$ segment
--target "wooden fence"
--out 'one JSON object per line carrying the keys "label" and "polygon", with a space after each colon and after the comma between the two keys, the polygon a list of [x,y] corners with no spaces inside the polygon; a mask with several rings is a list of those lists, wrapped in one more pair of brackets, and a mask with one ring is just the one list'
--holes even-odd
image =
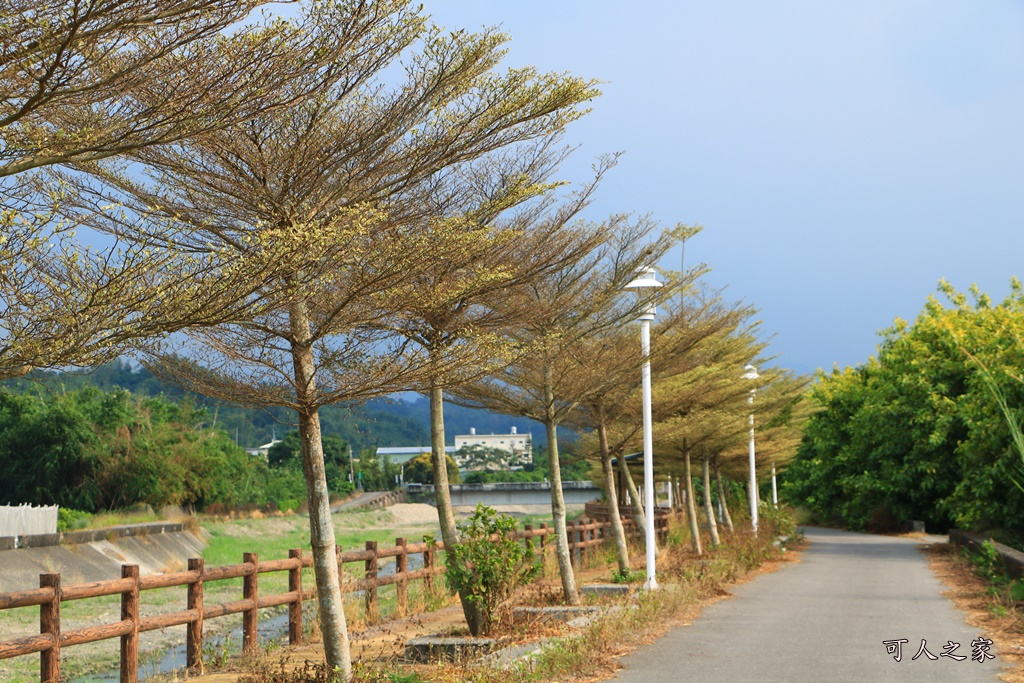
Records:
{"label": "wooden fence", "polygon": [[[303,632],[302,601],[315,598],[315,591],[303,589],[302,568],[311,567],[313,558],[294,548],[287,559],[260,561],[255,553],[244,553],[243,564],[206,568],[201,558],[189,559],[187,571],[140,577],[138,565],[122,565],[122,578],[64,587],[59,574],[41,574],[40,588],[0,594],[0,610],[40,606],[40,634],[0,643],[0,659],[40,653],[40,682],[57,683],[61,680],[61,655],[63,648],[120,637],[120,683],[138,682],[139,633],[186,624],[186,661],[189,669],[201,669],[203,652],[203,627],[206,620],[242,613],[243,653],[253,653],[257,646],[258,609],[286,605],[288,609],[288,643],[300,644]],[[444,572],[437,558],[440,542],[409,544],[401,537],[393,547],[380,548],[376,542],[366,542],[364,550],[338,552],[339,569],[348,563],[363,563],[363,579],[343,582],[344,592],[363,591],[367,618],[373,622],[379,614],[378,588],[394,584],[397,610],[403,614],[407,607],[409,582],[422,580],[428,590],[432,589],[434,577]],[[121,619],[117,622],[64,631],[61,624],[61,605],[67,601],[121,595]],[[607,521],[577,520],[566,525],[573,566],[578,568],[607,537],[610,525]],[[186,609],[145,618],[140,615],[141,594],[145,591],[178,586],[186,586]],[[239,578],[243,579],[242,600],[212,605],[204,604],[204,587],[207,583]],[[259,575],[275,572],[288,572],[288,591],[273,595],[260,594]],[[541,551],[554,545],[547,537],[554,532],[543,523],[537,530],[528,525],[515,536],[530,546],[536,541]],[[396,557],[394,573],[379,575],[380,559]],[[422,555],[422,567],[409,572],[409,555]],[[626,519],[622,520],[630,536],[642,536],[642,531]],[[659,533],[663,535],[668,526],[666,518],[658,516]]]}

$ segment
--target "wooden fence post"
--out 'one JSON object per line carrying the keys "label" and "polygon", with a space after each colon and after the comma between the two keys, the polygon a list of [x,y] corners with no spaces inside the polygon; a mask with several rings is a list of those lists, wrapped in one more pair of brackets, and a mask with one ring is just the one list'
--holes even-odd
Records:
{"label": "wooden fence post", "polygon": [[374,541],[367,541],[365,544],[365,549],[373,554],[365,561],[365,576],[367,585],[364,592],[365,600],[365,612],[368,623],[376,623],[378,615],[377,612],[377,571],[378,567],[377,556],[377,550],[378,544]]}
{"label": "wooden fence post", "polygon": [[256,652],[258,640],[258,559],[257,553],[243,553],[243,563],[252,565],[252,572],[243,577],[243,599],[251,602],[251,607],[243,611],[243,653],[248,655]]}
{"label": "wooden fence post", "polygon": [[541,532],[539,544],[543,553],[545,546],[547,540],[548,528],[546,523],[540,523],[540,530]]}
{"label": "wooden fence post", "polygon": [[204,585],[203,581],[204,563],[203,558],[189,558],[188,563],[188,571],[197,571],[199,575],[196,581],[187,585],[187,610],[197,610],[197,619],[187,625],[186,660],[187,669],[195,671],[202,671],[203,635]]}
{"label": "wooden fence post", "polygon": [[[423,567],[427,570],[432,570],[434,566],[435,554],[435,550],[432,539],[426,535],[423,540],[426,544],[423,554]],[[424,579],[425,589],[428,594],[432,594],[434,589],[434,583],[432,571],[427,571]]]}
{"label": "wooden fence post", "polygon": [[408,591],[407,572],[408,564],[407,543],[406,538],[396,538],[395,544],[399,549],[399,553],[396,558],[396,570],[399,580],[396,586],[396,608],[398,616],[404,616],[407,610],[408,600]]}
{"label": "wooden fence post", "polygon": [[60,645],[61,629],[60,606],[61,593],[60,574],[41,574],[39,578],[39,584],[41,588],[53,588],[53,596],[50,601],[40,604],[40,633],[50,635],[54,641],[51,647],[40,652],[40,683],[60,683],[61,678],[60,671],[61,650]]}
{"label": "wooden fence post", "polygon": [[525,548],[528,553],[532,552],[533,548],[533,543],[532,534],[533,528],[532,524],[524,524],[525,540]]}
{"label": "wooden fence post", "polygon": [[289,645],[301,645],[303,633],[302,563],[303,557],[302,549],[289,549],[289,558],[298,560],[298,567],[289,570],[288,585],[288,591],[297,593],[299,597],[293,602],[289,603],[288,611],[289,615]]}
{"label": "wooden fence post", "polygon": [[590,561],[592,550],[590,542],[591,538],[591,530],[589,527],[592,521],[588,518],[583,518],[581,522],[582,556],[582,562],[581,564],[585,566]]}
{"label": "wooden fence post", "polygon": [[122,578],[133,579],[132,588],[121,594],[121,621],[130,620],[132,624],[130,633],[121,636],[120,669],[120,683],[138,683],[138,648],[139,604],[139,565],[122,565]]}
{"label": "wooden fence post", "polygon": [[568,544],[570,563],[571,569],[578,570],[579,566],[579,548],[577,542],[577,535],[576,526],[577,522],[575,520],[566,524],[566,533]]}

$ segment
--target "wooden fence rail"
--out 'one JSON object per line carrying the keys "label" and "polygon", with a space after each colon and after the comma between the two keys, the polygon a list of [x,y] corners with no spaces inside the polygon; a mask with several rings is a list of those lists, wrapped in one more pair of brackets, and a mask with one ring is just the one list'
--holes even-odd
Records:
{"label": "wooden fence rail", "polygon": [[[243,614],[243,653],[253,653],[257,646],[258,610],[287,604],[289,644],[301,644],[303,629],[302,603],[315,597],[315,590],[303,590],[302,569],[312,566],[312,557],[292,548],[287,559],[260,561],[256,553],[244,553],[242,564],[206,568],[201,558],[188,559],[188,570],[151,576],[140,576],[137,565],[122,565],[122,578],[62,587],[60,574],[41,574],[40,588],[0,594],[0,610],[40,606],[40,634],[0,643],[0,659],[40,653],[40,682],[57,683],[61,680],[61,659],[63,648],[120,637],[120,683],[137,683],[139,633],[186,624],[186,664],[191,671],[202,668],[204,621],[235,614]],[[396,585],[396,611],[403,613],[408,609],[408,586],[411,581],[423,581],[427,590],[433,590],[435,576],[444,572],[436,553],[444,548],[439,541],[408,544],[404,538],[398,538],[394,547],[380,548],[376,542],[366,542],[364,550],[338,552],[339,569],[348,563],[363,563],[363,579],[343,581],[343,592],[363,591],[367,619],[372,621],[379,617],[378,587]],[[121,595],[121,621],[66,631],[61,628],[61,605],[67,601]],[[610,525],[607,521],[577,520],[566,525],[573,567],[579,567],[608,536]],[[141,594],[145,591],[178,586],[187,587],[185,610],[146,617],[140,615]],[[243,581],[242,600],[211,605],[203,601],[206,583],[239,578]],[[260,593],[259,575],[276,572],[288,572],[288,591],[266,596]],[[537,530],[528,525],[514,536],[532,546],[535,538],[541,552],[554,545],[548,538],[554,531],[542,523]],[[380,576],[380,558],[395,558],[395,572]],[[421,568],[409,572],[409,555],[422,555]],[[629,536],[644,535],[628,518],[623,521]],[[658,517],[659,534],[664,535],[668,520]]]}

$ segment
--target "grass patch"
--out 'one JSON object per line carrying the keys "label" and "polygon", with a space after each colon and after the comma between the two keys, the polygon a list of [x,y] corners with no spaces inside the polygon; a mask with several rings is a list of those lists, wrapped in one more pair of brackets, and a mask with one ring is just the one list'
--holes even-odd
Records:
{"label": "grass patch", "polygon": [[[759,536],[743,531],[723,535],[725,542],[721,547],[698,558],[689,549],[689,538],[684,534],[675,534],[676,543],[664,546],[659,561],[659,576],[663,587],[656,593],[636,593],[627,598],[601,598],[600,605],[618,605],[618,610],[573,633],[548,626],[543,635],[552,636],[540,654],[501,670],[464,663],[416,665],[399,662],[401,643],[396,643],[392,655],[356,661],[353,683],[386,683],[406,681],[413,683],[537,683],[602,680],[614,674],[617,657],[651,640],[678,621],[692,619],[703,605],[724,594],[726,584],[769,562],[783,558],[782,552],[771,543],[776,538],[769,524]],[[287,667],[281,662],[273,675],[267,666],[252,666],[240,683],[327,683],[333,679],[324,671],[302,673]],[[518,604],[556,604],[560,602],[560,589],[554,579],[530,585],[514,602]],[[495,636],[506,642],[534,642],[538,636],[534,629],[510,622]],[[613,557],[602,551],[593,554],[589,561],[601,571],[615,565]],[[632,556],[642,563],[642,552]],[[557,571],[548,571],[548,577],[557,577]]]}

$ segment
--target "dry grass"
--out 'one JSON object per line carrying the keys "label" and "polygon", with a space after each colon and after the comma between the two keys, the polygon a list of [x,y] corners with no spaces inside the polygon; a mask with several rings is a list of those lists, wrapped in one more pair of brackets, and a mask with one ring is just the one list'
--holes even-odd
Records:
{"label": "dry grass", "polygon": [[942,594],[949,598],[963,614],[968,624],[984,631],[985,636],[996,644],[996,652],[1004,668],[999,678],[1008,683],[1024,683],[1024,611],[1021,606],[1008,598],[1004,591],[993,591],[990,585],[976,574],[971,563],[955,551],[948,543],[924,546],[922,550],[927,554],[932,570],[947,588]]}
{"label": "dry grass", "polygon": [[[628,600],[618,599],[621,610],[578,630],[536,620],[523,624],[504,618],[497,636],[503,645],[547,640],[543,654],[504,670],[469,665],[443,664],[417,665],[402,661],[405,643],[414,636],[439,633],[448,635],[465,634],[465,624],[459,606],[375,625],[352,635],[355,683],[544,683],[555,682],[588,683],[609,678],[620,668],[619,658],[655,640],[674,625],[690,623],[706,605],[730,596],[729,586],[799,560],[799,552],[780,553],[768,540],[775,536],[767,531],[758,538],[742,530],[725,538],[728,544],[697,559],[689,549],[688,534],[677,534],[659,556],[658,573],[662,589],[655,593],[637,592]],[[327,679],[324,670],[312,668],[307,662],[322,661],[322,651],[315,645],[270,652],[238,664],[230,678],[223,674],[193,680],[209,683],[319,683]],[[520,591],[513,602],[530,606],[563,604],[560,580],[554,566],[548,566],[542,579]],[[611,554],[597,551],[577,574],[577,583],[610,582],[615,564]],[[643,552],[633,549],[634,569],[642,577]],[[614,601],[605,598],[600,603],[609,604]]]}
{"label": "dry grass", "polygon": [[[729,544],[697,559],[688,549],[666,548],[659,559],[658,570],[662,580],[662,589],[656,593],[639,593],[623,604],[623,610],[599,620],[575,635],[562,632],[562,636],[551,643],[540,657],[509,670],[495,670],[453,666],[403,667],[416,673],[418,680],[434,683],[536,683],[554,681],[569,683],[587,683],[608,679],[621,667],[618,662],[620,658],[655,640],[672,627],[692,622],[707,605],[729,596],[728,587],[737,581],[748,580],[758,574],[774,571],[786,563],[798,561],[799,552],[780,553],[764,539],[772,537],[767,534],[758,539],[740,531],[729,539]],[[545,602],[545,590],[552,591],[542,583],[540,587],[529,587],[531,605]],[[611,570],[604,567],[591,571],[589,581],[607,580]],[[366,678],[366,683],[374,683],[376,679]],[[635,558],[642,563],[642,553]],[[580,584],[589,579],[584,575]]]}

